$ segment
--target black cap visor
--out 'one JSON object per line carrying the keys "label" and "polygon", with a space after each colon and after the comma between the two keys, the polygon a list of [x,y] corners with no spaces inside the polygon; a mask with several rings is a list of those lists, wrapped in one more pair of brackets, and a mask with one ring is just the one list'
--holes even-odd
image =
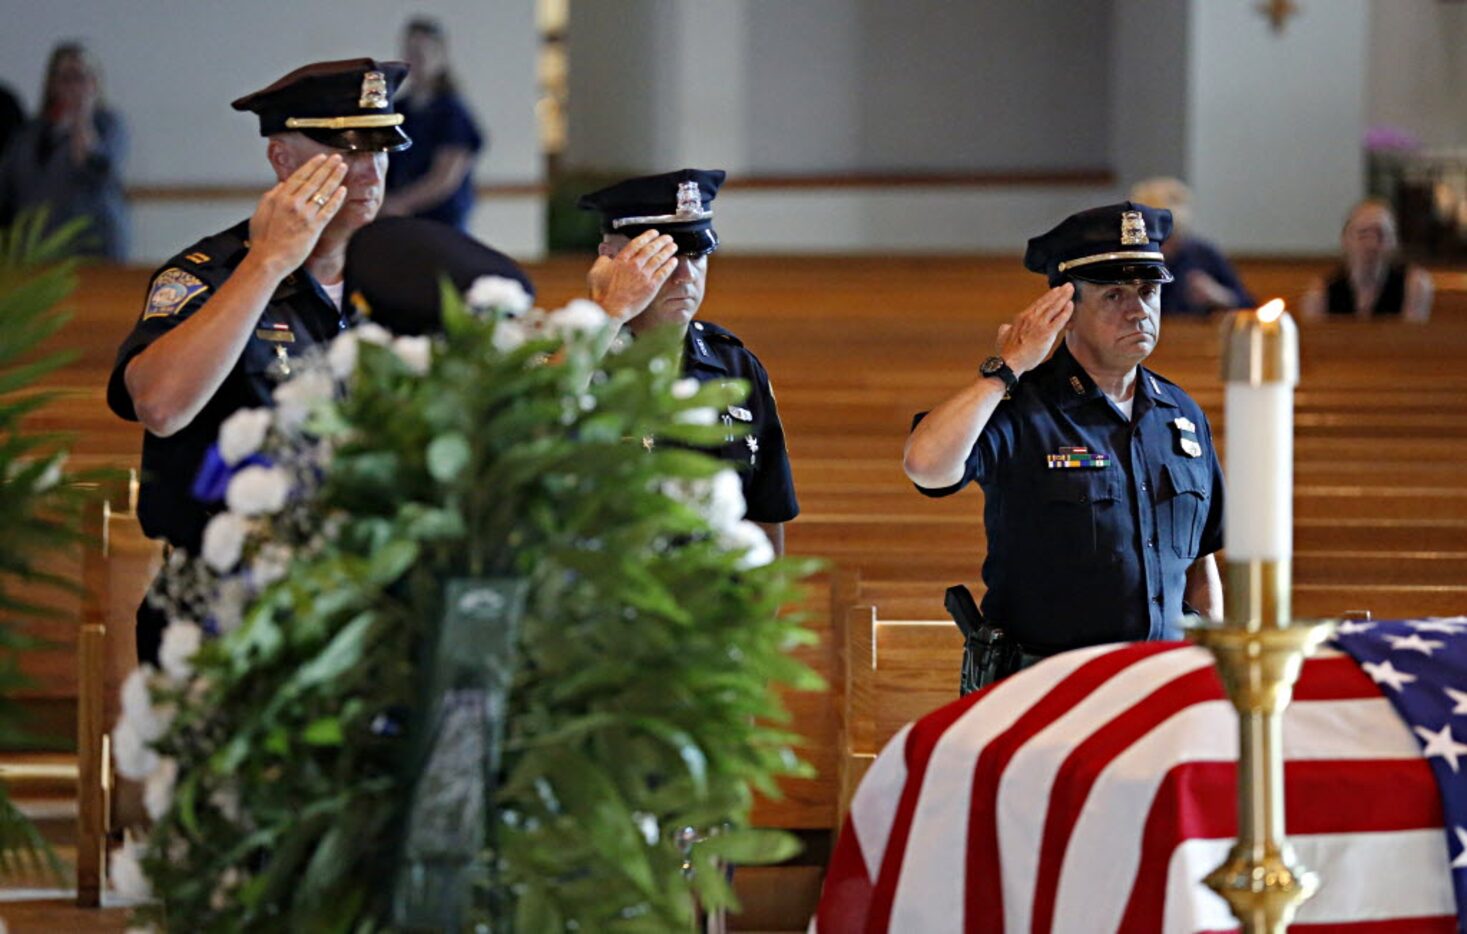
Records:
{"label": "black cap visor", "polygon": [[1170,283],[1175,279],[1164,264],[1155,262],[1115,262],[1088,265],[1060,275],[1065,278],[1101,284],[1140,282]]}
{"label": "black cap visor", "polygon": [[670,224],[664,227],[653,224],[628,226],[610,232],[633,238],[648,230],[656,230],[661,234],[672,237],[679,255],[696,257],[710,254],[719,247],[719,239],[711,226],[693,229],[680,229],[675,225]]}
{"label": "black cap visor", "polygon": [[371,151],[394,152],[403,150],[413,145],[410,137],[398,126],[386,127],[333,129],[305,128],[298,130],[311,139],[324,145],[347,151]]}

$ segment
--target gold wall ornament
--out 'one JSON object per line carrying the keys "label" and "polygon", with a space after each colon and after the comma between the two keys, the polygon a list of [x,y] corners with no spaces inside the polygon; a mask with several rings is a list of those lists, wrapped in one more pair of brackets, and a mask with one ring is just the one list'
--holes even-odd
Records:
{"label": "gold wall ornament", "polygon": [[1238,835],[1226,861],[1207,876],[1204,883],[1224,898],[1248,934],[1282,934],[1298,909],[1318,888],[1319,876],[1301,864],[1285,837],[1282,720],[1303,663],[1334,631],[1335,621],[1294,621],[1291,612],[1293,389],[1299,374],[1297,328],[1278,299],[1254,311],[1234,311],[1224,323],[1222,374],[1227,387],[1228,476],[1246,476],[1249,501],[1231,501],[1225,523],[1229,530],[1224,623],[1207,623],[1188,630],[1189,639],[1213,652],[1220,678],[1240,720],[1237,783]]}
{"label": "gold wall ornament", "polygon": [[1269,20],[1274,33],[1282,33],[1288,19],[1300,11],[1299,5],[1289,0],[1267,0],[1257,5],[1256,10]]}

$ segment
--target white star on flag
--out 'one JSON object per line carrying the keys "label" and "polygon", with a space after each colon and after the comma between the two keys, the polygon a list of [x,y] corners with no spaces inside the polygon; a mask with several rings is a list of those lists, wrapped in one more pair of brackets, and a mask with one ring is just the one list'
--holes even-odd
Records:
{"label": "white star on flag", "polygon": [[1443,689],[1453,701],[1455,705],[1454,709],[1451,711],[1451,715],[1456,715],[1467,714],[1467,692],[1459,691],[1448,687]]}
{"label": "white star on flag", "polygon": [[1336,633],[1340,635],[1350,635],[1362,633],[1374,628],[1376,624],[1372,622],[1348,620],[1338,625]]}
{"label": "white star on flag", "polygon": [[1440,620],[1426,620],[1410,623],[1411,627],[1419,632],[1437,632],[1449,635],[1457,635],[1467,632],[1467,624],[1460,621],[1448,619]]}
{"label": "white star on flag", "polygon": [[1392,648],[1397,651],[1414,650],[1429,656],[1436,650],[1444,646],[1444,642],[1424,639],[1420,636],[1414,634],[1410,636],[1396,636],[1386,635],[1384,638],[1391,643]]}
{"label": "white star on flag", "polygon": [[1423,751],[1423,756],[1427,758],[1439,756],[1447,760],[1454,773],[1458,772],[1458,755],[1467,754],[1467,744],[1457,742],[1451,734],[1450,723],[1443,725],[1439,731],[1433,732],[1421,726],[1414,727],[1415,733],[1426,742],[1426,747]]}
{"label": "white star on flag", "polygon": [[1418,676],[1399,671],[1388,661],[1378,663],[1365,662],[1362,666],[1377,684],[1384,684],[1398,691],[1402,690],[1405,685],[1416,680]]}
{"label": "white star on flag", "polygon": [[1457,836],[1459,844],[1463,850],[1453,859],[1449,866],[1452,869],[1467,868],[1467,830],[1460,826],[1456,826],[1454,830]]}

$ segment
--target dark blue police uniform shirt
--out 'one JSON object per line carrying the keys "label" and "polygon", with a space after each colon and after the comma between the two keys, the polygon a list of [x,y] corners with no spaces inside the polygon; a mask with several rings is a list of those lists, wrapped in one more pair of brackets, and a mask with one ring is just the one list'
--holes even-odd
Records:
{"label": "dark blue police uniform shirt", "polygon": [[[460,147],[477,156],[484,144],[483,137],[464,103],[455,93],[440,93],[420,108],[410,97],[399,100],[396,109],[404,115],[403,129],[413,138],[413,146],[390,155],[386,185],[389,192],[398,190],[427,176],[440,150],[446,147]],[[463,229],[474,202],[472,170],[446,199],[417,212],[415,216],[438,221]]]}
{"label": "dark blue police uniform shirt", "polygon": [[[343,316],[312,277],[301,268],[286,278],[269,300],[241,356],[207,404],[190,424],[166,439],[144,432],[138,517],[146,535],[165,539],[175,546],[196,552],[211,512],[189,492],[209,446],[215,442],[222,421],[241,408],[273,405],[272,390],[295,356],[334,337],[344,326]],[[108,405],[116,415],[131,421],[139,420],[123,379],[127,364],[150,344],[199,310],[223,285],[248,252],[248,221],[202,240],[170,259],[154,273],[142,315],[121,345],[108,384]],[[175,365],[189,367],[192,361],[178,360]]]}
{"label": "dark blue police uniform shirt", "polygon": [[1248,307],[1254,305],[1254,299],[1243,284],[1235,269],[1222,253],[1212,243],[1188,235],[1166,259],[1166,265],[1175,277],[1175,282],[1162,286],[1160,307],[1163,314],[1189,314],[1204,315],[1214,309],[1193,303],[1186,293],[1186,279],[1194,271],[1204,272],[1237,296],[1237,307]]}
{"label": "dark blue police uniform shirt", "polygon": [[[794,519],[799,513],[783,431],[767,372],[754,354],[730,331],[710,322],[693,321],[688,328],[684,343],[683,374],[703,382],[724,379],[745,379],[750,386],[748,398],[720,413],[720,421],[730,432],[724,445],[713,453],[733,465],[740,472],[746,504],[746,519],[757,522],[778,523]],[[735,435],[735,426],[748,427],[748,433]]]}
{"label": "dark blue police uniform shirt", "polygon": [[[1143,367],[1138,374],[1130,423],[1104,395],[1062,343],[1051,358],[1023,377],[1008,401],[1002,401],[974,445],[961,482],[943,489],[917,489],[929,496],[951,495],[975,479],[984,491],[987,544],[982,611],[989,623],[1003,628],[1020,643],[1043,653],[1110,642],[1179,637],[1187,570],[1199,558],[1222,548],[1223,478],[1207,421],[1200,407],[1177,386]],[[1081,447],[1108,456],[1107,467],[1048,468],[1048,456]],[[1191,457],[1184,448],[1183,439],[1194,440],[1201,452]]]}

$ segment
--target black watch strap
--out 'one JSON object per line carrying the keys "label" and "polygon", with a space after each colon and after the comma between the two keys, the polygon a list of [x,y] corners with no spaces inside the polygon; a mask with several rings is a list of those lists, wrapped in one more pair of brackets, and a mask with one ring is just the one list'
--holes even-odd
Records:
{"label": "black watch strap", "polygon": [[983,361],[979,368],[980,374],[987,378],[999,378],[1005,385],[1006,391],[1012,391],[1018,382],[1018,377],[1001,356],[991,356]]}

